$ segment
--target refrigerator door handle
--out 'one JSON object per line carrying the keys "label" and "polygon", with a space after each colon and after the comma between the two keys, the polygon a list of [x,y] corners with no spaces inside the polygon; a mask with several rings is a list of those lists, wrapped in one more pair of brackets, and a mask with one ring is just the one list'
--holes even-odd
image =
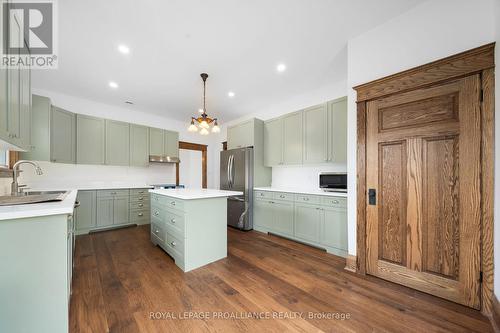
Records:
{"label": "refrigerator door handle", "polygon": [[242,198],[234,197],[228,197],[228,200],[242,202],[246,202],[246,200]]}
{"label": "refrigerator door handle", "polygon": [[230,182],[230,170],[231,154],[228,158],[227,169],[227,174],[226,172],[227,177],[227,181],[228,187],[229,189],[231,185]]}
{"label": "refrigerator door handle", "polygon": [[234,183],[234,157],[235,156],[231,155],[232,156],[231,165],[231,187],[233,187]]}

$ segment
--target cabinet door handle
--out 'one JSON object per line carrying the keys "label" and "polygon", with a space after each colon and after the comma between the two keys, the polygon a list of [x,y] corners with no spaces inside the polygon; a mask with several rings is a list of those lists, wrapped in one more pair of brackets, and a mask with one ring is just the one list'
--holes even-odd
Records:
{"label": "cabinet door handle", "polygon": [[138,200],[141,201],[145,198],[142,197],[139,197]]}
{"label": "cabinet door handle", "polygon": [[158,234],[159,232],[158,228],[157,230],[156,228],[155,233]]}
{"label": "cabinet door handle", "polygon": [[285,196],[284,195],[280,195],[280,198],[285,198]]}
{"label": "cabinet door handle", "polygon": [[176,245],[176,241],[175,243],[174,241],[170,243],[174,248]]}
{"label": "cabinet door handle", "polygon": [[141,217],[143,216],[143,213],[139,213],[138,216]]}
{"label": "cabinet door handle", "polygon": [[159,215],[159,212],[157,211],[155,211],[154,215],[157,216]]}
{"label": "cabinet door handle", "polygon": [[175,218],[172,218],[171,221],[174,225],[176,223]]}
{"label": "cabinet door handle", "polygon": [[303,198],[304,201],[309,201],[309,198]]}
{"label": "cabinet door handle", "polygon": [[141,207],[145,206],[141,203],[137,206]]}
{"label": "cabinet door handle", "polygon": [[142,194],[144,193],[144,191],[140,191],[137,193]]}
{"label": "cabinet door handle", "polygon": [[333,202],[334,204],[338,204],[340,202],[338,200],[334,200]]}
{"label": "cabinet door handle", "polygon": [[175,206],[177,204],[175,203],[177,202],[173,201],[172,200],[171,205]]}

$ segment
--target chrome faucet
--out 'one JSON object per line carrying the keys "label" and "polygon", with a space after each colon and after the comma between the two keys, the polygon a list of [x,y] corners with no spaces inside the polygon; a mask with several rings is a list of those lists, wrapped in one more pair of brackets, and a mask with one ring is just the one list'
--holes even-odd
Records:
{"label": "chrome faucet", "polygon": [[35,167],[35,171],[37,175],[42,175],[43,173],[42,169],[40,167],[37,163],[31,161],[25,160],[21,160],[17,162],[16,162],[13,167],[13,181],[11,185],[11,195],[14,196],[18,196],[23,194],[22,189],[21,190],[19,189],[27,185],[19,185],[17,180],[19,172],[19,166],[22,164],[30,164],[34,166]]}

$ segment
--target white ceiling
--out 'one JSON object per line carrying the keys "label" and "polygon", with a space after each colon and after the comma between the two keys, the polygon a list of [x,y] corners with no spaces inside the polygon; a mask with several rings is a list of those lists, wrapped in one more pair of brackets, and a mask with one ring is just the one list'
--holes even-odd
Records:
{"label": "white ceiling", "polygon": [[[33,71],[33,87],[153,113],[178,120],[186,120],[201,107],[202,82],[199,76],[201,72],[208,72],[207,91],[208,113],[228,121],[270,105],[281,102],[295,95],[346,80],[347,70],[347,40],[417,5],[420,0],[168,0],[59,0],[59,70]],[[123,43],[130,47],[131,53],[126,56],[119,53],[116,48]],[[275,66],[281,62],[287,64],[287,70],[279,75]],[[120,85],[116,91],[108,87],[110,79]],[[226,93],[231,90],[237,95],[230,99]],[[133,107],[123,103],[128,100],[134,101]]]}

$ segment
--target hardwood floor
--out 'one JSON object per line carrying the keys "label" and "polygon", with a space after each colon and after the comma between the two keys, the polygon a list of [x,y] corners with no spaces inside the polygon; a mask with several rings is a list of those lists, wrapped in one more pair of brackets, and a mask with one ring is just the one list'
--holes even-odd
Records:
{"label": "hardwood floor", "polygon": [[[488,319],[477,311],[413,290],[372,277],[359,276],[344,270],[345,260],[316,249],[263,233],[228,230],[228,258],[184,274],[166,253],[149,241],[149,225],[77,237],[74,277],[70,316],[70,332],[239,332],[369,332],[492,332]],[[335,314],[349,317],[335,320]],[[273,315],[286,318],[272,319]]]}

